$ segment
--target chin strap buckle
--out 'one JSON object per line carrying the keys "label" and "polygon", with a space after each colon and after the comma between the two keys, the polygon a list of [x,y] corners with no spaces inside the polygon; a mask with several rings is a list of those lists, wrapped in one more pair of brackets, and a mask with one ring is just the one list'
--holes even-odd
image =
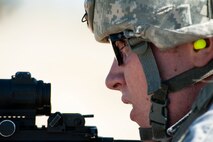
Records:
{"label": "chin strap buckle", "polygon": [[152,127],[152,131],[153,139],[156,140],[164,140],[169,138],[167,134],[168,116],[168,111],[167,107],[168,103],[168,97],[167,99],[168,93],[168,86],[163,84],[162,84],[160,89],[154,93],[151,97],[152,104],[150,114],[150,123]]}
{"label": "chin strap buckle", "polygon": [[150,112],[150,120],[151,128],[139,128],[141,140],[148,140],[165,141],[169,141],[170,138],[168,134],[167,135],[168,117],[168,111],[167,107],[168,103],[168,97],[167,99],[168,93],[168,86],[164,84],[162,84],[161,87],[161,89],[157,90],[151,97],[152,104]]}

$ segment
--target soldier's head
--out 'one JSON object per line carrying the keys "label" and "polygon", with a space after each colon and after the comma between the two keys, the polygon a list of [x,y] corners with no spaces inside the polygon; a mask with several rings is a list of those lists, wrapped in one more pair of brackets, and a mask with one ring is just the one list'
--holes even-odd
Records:
{"label": "soldier's head", "polygon": [[[106,84],[108,88],[118,90],[122,92],[122,102],[132,104],[133,108],[131,115],[131,119],[135,121],[142,127],[150,127],[154,121],[161,121],[160,118],[166,118],[162,123],[167,123],[162,127],[167,127],[175,122],[186,114],[189,110],[199,90],[203,85],[203,75],[205,79],[212,75],[211,73],[213,54],[213,8],[211,0],[162,0],[160,1],[152,0],[85,0],[85,7],[86,13],[84,18],[95,37],[97,41],[111,44],[114,50],[116,58],[106,79]],[[158,108],[157,105],[164,105],[164,108]],[[161,93],[165,98],[158,98]],[[150,115],[148,112],[153,104]],[[161,113],[154,113],[159,110]],[[169,111],[168,114],[162,111]]]}

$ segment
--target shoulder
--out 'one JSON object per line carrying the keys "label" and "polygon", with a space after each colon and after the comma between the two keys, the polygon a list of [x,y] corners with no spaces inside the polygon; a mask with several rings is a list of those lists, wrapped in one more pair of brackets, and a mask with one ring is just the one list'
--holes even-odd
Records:
{"label": "shoulder", "polygon": [[212,103],[208,111],[196,119],[189,128],[189,129],[184,140],[184,142],[193,142],[197,141],[202,142],[209,142],[213,140],[213,105]]}

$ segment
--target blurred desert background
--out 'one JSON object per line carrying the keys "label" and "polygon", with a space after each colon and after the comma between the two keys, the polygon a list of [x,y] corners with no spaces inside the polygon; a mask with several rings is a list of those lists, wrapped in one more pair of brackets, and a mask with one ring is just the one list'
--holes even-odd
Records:
{"label": "blurred desert background", "polygon": [[[0,0],[0,78],[3,79],[9,79],[18,71],[29,71],[33,77],[38,80],[42,80],[46,83],[51,83],[51,90],[52,112],[61,111],[59,112],[70,113],[94,114],[94,118],[86,119],[86,125],[98,126],[98,136],[111,137],[118,139],[139,139],[138,125],[130,120],[129,115],[132,106],[124,105],[121,101],[121,96],[119,92],[108,90],[105,86],[105,78],[109,70],[114,57],[112,49],[110,45],[97,43],[89,29],[87,29],[86,23],[82,23],[81,19],[84,13],[83,0]],[[37,122],[37,126],[46,123],[46,117],[38,117]]]}

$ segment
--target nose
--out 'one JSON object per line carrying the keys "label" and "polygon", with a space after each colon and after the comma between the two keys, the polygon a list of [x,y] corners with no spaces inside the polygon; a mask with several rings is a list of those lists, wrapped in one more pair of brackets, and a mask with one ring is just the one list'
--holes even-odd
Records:
{"label": "nose", "polygon": [[122,70],[122,66],[118,66],[118,64],[116,60],[114,60],[110,70],[106,78],[105,83],[108,88],[114,90],[121,90],[123,86],[125,83],[124,75]]}

